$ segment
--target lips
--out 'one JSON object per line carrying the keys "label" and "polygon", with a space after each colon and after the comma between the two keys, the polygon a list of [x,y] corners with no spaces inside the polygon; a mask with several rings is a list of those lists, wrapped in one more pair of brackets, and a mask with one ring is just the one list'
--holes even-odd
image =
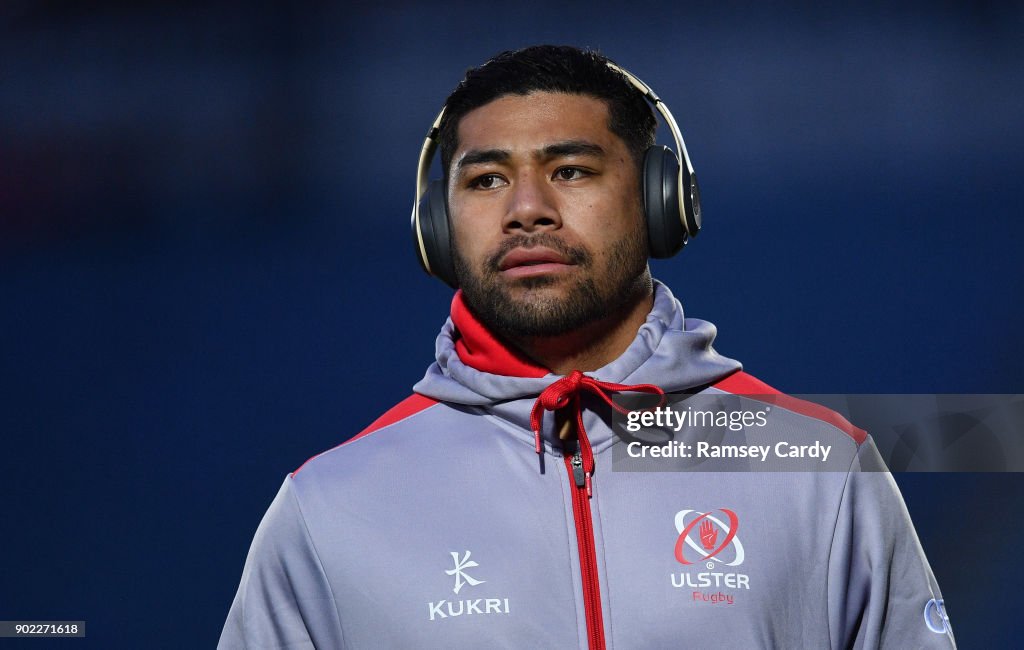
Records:
{"label": "lips", "polygon": [[499,265],[499,271],[506,271],[519,268],[552,265],[570,265],[571,263],[567,258],[553,249],[538,246],[531,248],[516,248],[509,252],[502,260]]}
{"label": "lips", "polygon": [[575,267],[575,262],[565,255],[553,249],[542,246],[536,246],[529,248],[516,247],[504,256],[498,266],[500,273],[505,277],[511,279],[523,279],[535,277],[557,275],[567,272]]}

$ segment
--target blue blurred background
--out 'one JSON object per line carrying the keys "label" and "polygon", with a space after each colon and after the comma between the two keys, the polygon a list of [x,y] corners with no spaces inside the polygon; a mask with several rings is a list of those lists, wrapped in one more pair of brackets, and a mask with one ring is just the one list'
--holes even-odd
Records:
{"label": "blue blurred background", "polygon": [[[407,232],[416,158],[427,126],[466,68],[503,49],[549,41],[597,48],[646,80],[674,109],[702,183],[706,231],[678,258],[652,265],[694,315],[719,325],[718,349],[764,380],[790,393],[1024,393],[1020,243],[1024,238],[1020,181],[1024,167],[1024,9],[997,2],[899,4],[677,3],[547,2],[422,4],[387,0],[359,5],[196,2],[7,2],[0,11],[0,462],[0,619],[86,619],[89,647],[213,647],[233,596],[253,532],[284,476],[311,455],[347,439],[404,396],[432,359],[433,339],[446,315],[451,291],[420,273]],[[961,647],[1009,647],[1015,617],[1024,483],[1018,474],[899,474],[898,480],[941,586]]]}

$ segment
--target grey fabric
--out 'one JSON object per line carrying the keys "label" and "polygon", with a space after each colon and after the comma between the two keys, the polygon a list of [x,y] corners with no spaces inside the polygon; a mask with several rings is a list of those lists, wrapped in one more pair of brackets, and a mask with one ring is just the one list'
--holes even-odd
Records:
{"label": "grey fabric", "polygon": [[[587,639],[570,478],[547,416],[542,456],[535,454],[528,416],[537,394],[558,377],[522,378],[484,373],[464,365],[454,351],[454,327],[449,319],[437,340],[437,360],[414,390],[440,402],[319,456],[288,477],[259,527],[220,641],[220,648],[587,648]],[[777,406],[764,430],[744,434],[749,442],[817,440],[832,446],[828,471],[762,472],[755,462],[738,462],[732,471],[625,472],[610,469],[616,448],[605,405],[589,400],[583,418],[597,457],[591,505],[606,643],[614,648],[953,648],[938,589],[895,484],[887,473],[874,471],[882,463],[870,438],[860,444],[832,424]],[[684,317],[680,303],[659,283],[652,313],[627,352],[592,375],[607,382],[655,383],[670,392],[713,384],[741,367],[713,351],[714,326]],[[718,521],[707,531],[720,545],[731,529],[734,537],[713,560],[692,562],[679,524]],[[712,386],[704,394],[725,394]]]}

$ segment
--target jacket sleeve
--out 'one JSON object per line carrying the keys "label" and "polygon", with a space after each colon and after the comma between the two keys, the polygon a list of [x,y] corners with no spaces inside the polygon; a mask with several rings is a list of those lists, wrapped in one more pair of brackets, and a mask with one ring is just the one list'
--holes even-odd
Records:
{"label": "jacket sleeve", "polygon": [[331,588],[305,523],[297,496],[293,478],[288,476],[258,528],[247,557],[240,584],[223,629],[218,648],[224,649],[247,648],[344,648],[341,625]]}
{"label": "jacket sleeve", "polygon": [[872,439],[868,437],[861,445],[850,469],[841,501],[829,559],[828,576],[828,603],[831,644],[833,648],[955,648],[955,642],[941,595],[898,488],[883,462]]}

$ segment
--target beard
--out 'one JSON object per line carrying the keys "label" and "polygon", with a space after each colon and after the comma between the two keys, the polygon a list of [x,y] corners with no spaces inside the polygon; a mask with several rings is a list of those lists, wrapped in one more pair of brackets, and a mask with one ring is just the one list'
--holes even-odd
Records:
{"label": "beard", "polygon": [[[586,248],[570,246],[554,235],[547,233],[514,236],[504,241],[497,251],[485,260],[479,272],[474,271],[453,245],[453,258],[455,274],[467,305],[480,320],[494,332],[513,338],[558,336],[569,333],[613,315],[634,302],[641,289],[650,288],[647,273],[647,243],[645,230],[639,228],[636,233],[619,241],[598,260]],[[507,280],[501,277],[500,261],[508,252],[518,247],[530,248],[543,245],[556,251],[571,264],[577,266],[572,278],[545,275]],[[543,292],[544,288],[561,283],[570,283],[563,295]]]}

